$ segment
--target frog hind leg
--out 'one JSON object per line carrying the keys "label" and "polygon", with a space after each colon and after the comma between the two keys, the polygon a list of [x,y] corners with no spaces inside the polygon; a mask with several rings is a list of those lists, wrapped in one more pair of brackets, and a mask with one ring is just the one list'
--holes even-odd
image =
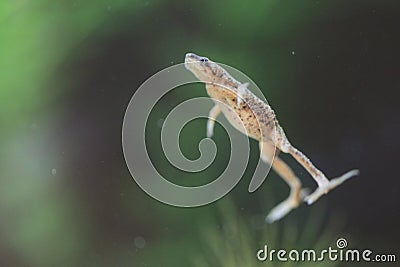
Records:
{"label": "frog hind leg", "polygon": [[[290,194],[287,199],[275,206],[266,217],[266,222],[271,223],[281,219],[286,215],[292,210],[298,207],[307,191],[301,189],[301,183],[289,166],[281,159],[277,156],[274,156],[272,163],[272,167],[275,172],[289,185],[290,189]],[[260,146],[261,156],[262,160],[269,164],[272,158],[271,156],[272,144],[260,142]]]}
{"label": "frog hind leg", "polygon": [[351,170],[336,178],[329,180],[326,177],[319,169],[315,167],[308,157],[304,155],[301,151],[291,145],[287,139],[281,127],[278,127],[278,130],[280,138],[279,142],[277,142],[277,145],[283,152],[288,153],[296,159],[308,172],[313,178],[318,185],[318,188],[312,193],[304,198],[304,201],[309,205],[313,204],[316,201],[322,196],[326,194],[331,190],[335,188],[343,183],[349,179],[359,174],[359,170]]}

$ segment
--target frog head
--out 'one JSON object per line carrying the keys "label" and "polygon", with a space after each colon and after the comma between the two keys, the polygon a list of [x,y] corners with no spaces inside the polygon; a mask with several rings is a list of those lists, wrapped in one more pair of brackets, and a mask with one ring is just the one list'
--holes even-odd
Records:
{"label": "frog head", "polygon": [[216,83],[220,80],[226,79],[226,75],[228,75],[225,70],[216,63],[207,58],[208,57],[199,56],[193,53],[187,53],[185,57],[185,65],[186,69],[190,70],[200,81],[205,82]]}

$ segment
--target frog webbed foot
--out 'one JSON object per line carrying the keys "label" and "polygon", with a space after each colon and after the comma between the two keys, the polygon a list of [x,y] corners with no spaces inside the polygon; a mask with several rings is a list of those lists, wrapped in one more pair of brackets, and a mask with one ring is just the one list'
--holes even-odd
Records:
{"label": "frog webbed foot", "polygon": [[311,205],[312,204],[322,196],[326,194],[331,190],[335,188],[340,185],[347,180],[359,174],[359,170],[353,170],[346,173],[341,176],[331,180],[328,180],[319,185],[317,189],[311,194],[305,197],[304,200],[307,204]]}

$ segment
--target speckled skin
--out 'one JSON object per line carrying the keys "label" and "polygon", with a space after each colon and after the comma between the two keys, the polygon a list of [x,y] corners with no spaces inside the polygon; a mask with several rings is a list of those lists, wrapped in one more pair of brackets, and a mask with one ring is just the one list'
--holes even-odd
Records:
{"label": "speckled skin", "polygon": [[[270,136],[276,124],[275,115],[272,109],[262,101],[254,96],[245,95],[241,104],[238,107],[237,102],[238,95],[233,91],[211,84],[207,84],[206,87],[209,96],[216,100],[225,104],[228,108],[219,104],[223,113],[229,122],[237,129],[250,137],[259,141],[272,138]],[[261,138],[261,133],[260,125],[263,125],[267,131],[262,133],[265,135]],[[246,131],[244,133],[241,123],[243,123]]]}
{"label": "speckled skin", "polygon": [[[242,84],[234,79],[229,73],[216,63],[207,58],[196,55],[192,53],[187,53],[185,59],[185,67],[189,70],[201,81],[206,83],[206,88],[208,95],[214,100],[215,105],[210,112],[209,120],[207,126],[207,136],[211,138],[215,119],[221,111],[232,125],[237,129],[246,135],[259,141],[260,145],[261,158],[268,164],[272,163],[273,169],[287,182],[291,189],[290,196],[284,201],[275,207],[269,214],[266,219],[269,223],[280,219],[299,205],[302,200],[310,204],[314,202],[320,197],[353,176],[358,174],[358,170],[352,170],[337,178],[329,181],[321,171],[317,169],[303,153],[291,145],[277,120],[274,112],[270,106],[260,99],[247,89],[247,85]],[[274,155],[275,147],[281,151],[292,155],[310,174],[318,184],[318,189],[310,195],[306,196],[301,189],[301,182],[295,175],[289,166],[278,157]],[[254,188],[248,190],[252,192],[257,189],[259,185]]]}
{"label": "speckled skin", "polygon": [[[237,105],[238,93],[238,87],[242,84],[237,81],[221,67],[215,63],[208,60],[202,63],[204,68],[198,68],[194,62],[199,60],[198,56],[191,54],[193,58],[191,62],[191,57],[187,57],[187,62],[191,71],[202,81],[206,82],[206,89],[208,94],[221,109],[228,121],[237,129],[250,137],[260,141],[272,140],[273,129],[277,126],[280,128],[277,134],[284,134],[278,123],[274,112],[270,106],[256,96],[249,90],[245,88],[245,93],[241,95],[243,100],[239,106]],[[287,138],[277,137],[280,140]],[[226,104],[226,106],[220,104],[220,102]],[[246,131],[241,126],[242,123]],[[261,138],[261,131],[263,135]]]}

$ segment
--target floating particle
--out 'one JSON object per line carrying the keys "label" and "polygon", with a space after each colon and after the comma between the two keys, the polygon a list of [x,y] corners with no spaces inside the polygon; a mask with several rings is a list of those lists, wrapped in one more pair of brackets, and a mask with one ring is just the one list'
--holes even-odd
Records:
{"label": "floating particle", "polygon": [[141,249],[145,247],[146,243],[145,239],[143,237],[139,236],[138,236],[134,238],[134,244],[136,247]]}

